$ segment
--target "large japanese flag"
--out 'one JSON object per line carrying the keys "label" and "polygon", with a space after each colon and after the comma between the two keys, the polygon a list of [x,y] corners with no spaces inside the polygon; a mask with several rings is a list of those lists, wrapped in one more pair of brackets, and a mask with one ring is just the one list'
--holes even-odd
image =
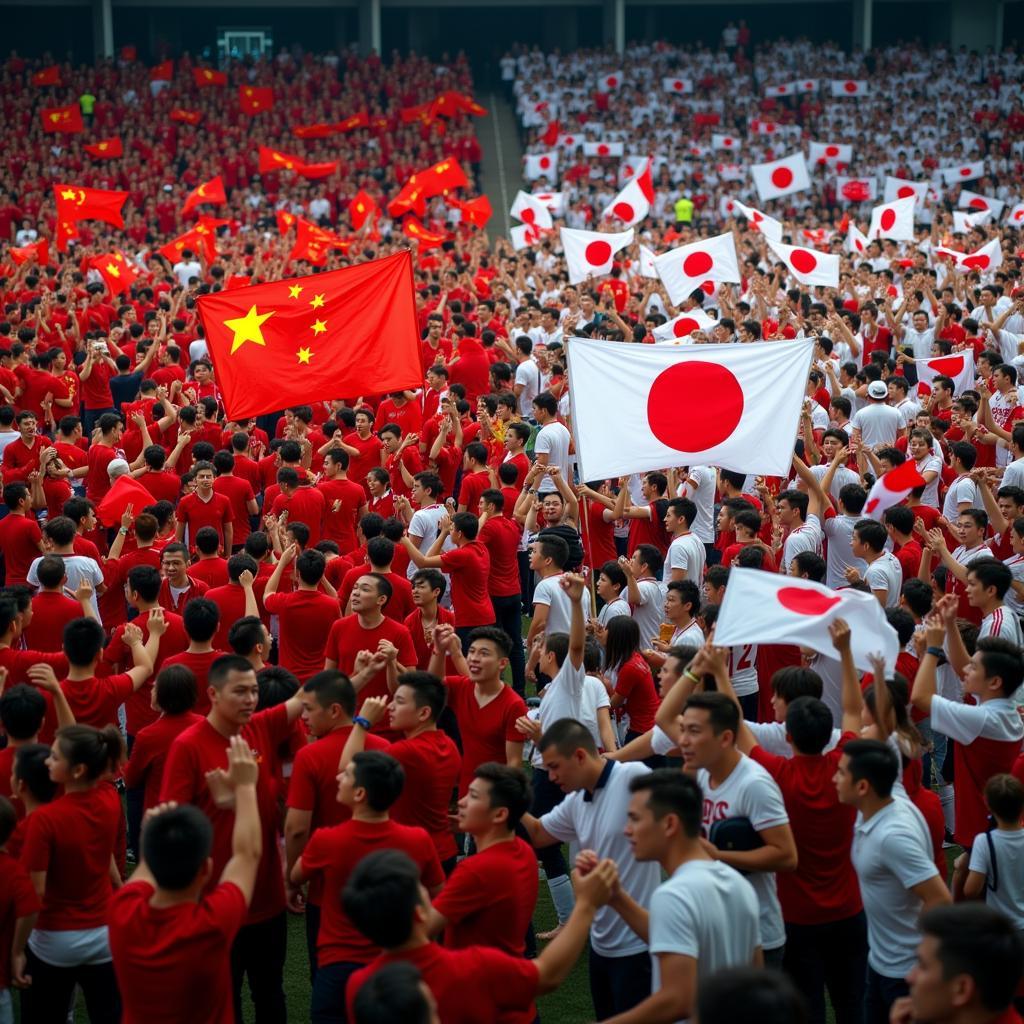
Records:
{"label": "large japanese flag", "polygon": [[848,164],[852,161],[853,146],[848,144],[809,142],[809,159],[812,164],[825,165]]}
{"label": "large japanese flag", "polygon": [[649,159],[641,173],[627,184],[613,199],[601,214],[603,219],[615,218],[628,228],[642,221],[648,214],[654,195],[651,173],[651,165]]}
{"label": "large japanese flag", "polygon": [[894,200],[914,196],[918,210],[922,207],[928,196],[929,184],[925,182],[914,182],[886,175],[883,196],[883,202],[888,203]]}
{"label": "large japanese flag", "polygon": [[917,197],[909,196],[873,208],[868,235],[869,239],[886,238],[896,240],[914,240],[914,210]]}
{"label": "large japanese flag", "polygon": [[845,243],[846,250],[856,255],[863,255],[867,250],[869,239],[859,230],[855,224],[851,221],[849,225]]}
{"label": "large japanese flag", "polygon": [[899,504],[917,487],[924,486],[926,482],[918,470],[914,460],[908,460],[879,477],[873,485],[862,512],[865,517],[881,521],[884,513],[888,508]]}
{"label": "large japanese flag", "polygon": [[550,180],[554,180],[557,174],[558,160],[558,152],[554,150],[549,152],[534,154],[527,154],[524,158],[524,174],[527,179],[534,180],[541,177],[546,177]]}
{"label": "large japanese flag", "polygon": [[655,328],[652,333],[654,338],[661,342],[672,342],[689,338],[694,330],[707,330],[715,326],[717,322],[701,310],[695,309],[681,313],[666,323]]}
{"label": "large japanese flag", "polygon": [[974,213],[955,209],[952,213],[954,234],[964,234],[975,228],[982,226],[992,220],[992,212],[987,210]]}
{"label": "large japanese flag", "polygon": [[777,241],[781,239],[783,232],[783,224],[776,219],[754,208],[746,206],[738,200],[734,200],[735,208],[749,223],[752,229],[760,231],[766,237]]}
{"label": "large japanese flag", "polygon": [[998,219],[1006,205],[1003,200],[976,193],[963,188],[959,194],[957,206],[962,209],[966,209],[975,214],[990,212],[994,220]]}
{"label": "large japanese flag", "polygon": [[954,397],[961,395],[964,391],[973,388],[975,381],[974,354],[972,350],[965,350],[960,352],[927,359],[914,360],[918,379],[917,392],[920,397],[931,395],[931,384],[936,376],[946,376],[954,381]]}
{"label": "large japanese flag", "polygon": [[779,259],[784,262],[797,281],[806,285],[820,285],[828,287],[838,287],[840,258],[838,254],[827,254],[800,247],[791,246],[768,239],[768,245]]}
{"label": "large japanese flag", "polygon": [[535,196],[520,190],[517,194],[510,211],[510,216],[519,220],[524,224],[540,229],[550,229],[553,225],[551,214],[546,205]]}
{"label": "large japanese flag", "polygon": [[681,95],[691,94],[693,91],[693,80],[685,77],[662,77],[662,87],[664,91]]}
{"label": "large japanese flag", "polygon": [[616,233],[596,232],[570,229],[562,227],[560,231],[565,258],[568,266],[570,283],[575,285],[584,281],[589,277],[597,277],[607,275],[612,267],[615,253],[633,242],[634,234],[632,228],[624,232]]}
{"label": "large japanese flag", "polygon": [[984,161],[982,160],[945,168],[941,168],[939,172],[945,184],[951,185],[984,177],[986,173]]}
{"label": "large japanese flag", "polygon": [[846,79],[840,80],[834,79],[830,81],[830,89],[832,97],[852,97],[859,98],[867,95],[869,91],[868,80],[858,80]]}
{"label": "large japanese flag", "polygon": [[935,255],[948,257],[953,260],[957,270],[965,273],[975,269],[981,271],[991,272],[1000,267],[1003,261],[1003,255],[998,236],[988,243],[972,253],[964,253],[944,247],[937,246],[932,250]]}
{"label": "large japanese flag", "polygon": [[573,341],[567,347],[574,432],[582,479],[599,479],[673,466],[713,464],[739,472],[783,476],[788,474],[813,351],[812,339],[781,342],[682,346],[632,345],[601,341]]}
{"label": "large japanese flag", "polygon": [[901,649],[896,631],[887,621],[884,609],[872,594],[851,589],[833,590],[823,584],[753,569],[733,567],[718,616],[714,644],[725,647],[759,643],[787,643],[809,648],[827,657],[836,658],[828,627],[840,617],[850,626],[852,659],[859,670],[870,671],[869,655],[880,654],[891,669]]}
{"label": "large japanese flag", "polygon": [[803,152],[797,152],[769,163],[751,165],[750,168],[761,202],[810,188],[810,181]]}
{"label": "large japanese flag", "polygon": [[737,283],[741,281],[733,236],[728,232],[720,235],[673,249],[656,257],[655,263],[658,274],[666,288],[671,302],[678,305],[705,282],[724,282]]}
{"label": "large japanese flag", "polygon": [[1024,202],[1015,205],[1008,213],[1005,223],[1019,229],[1024,227]]}

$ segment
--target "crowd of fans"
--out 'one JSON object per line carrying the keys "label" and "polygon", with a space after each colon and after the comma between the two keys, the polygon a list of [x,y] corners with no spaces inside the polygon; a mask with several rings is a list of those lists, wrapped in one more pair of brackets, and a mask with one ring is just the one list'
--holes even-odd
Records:
{"label": "crowd of fans", "polygon": [[[571,286],[557,230],[518,250],[464,218],[461,195],[430,197],[421,222],[445,241],[414,244],[423,387],[386,395],[345,395],[238,422],[224,410],[195,302],[198,294],[309,273],[279,212],[301,215],[346,238],[325,268],[394,252],[410,243],[387,207],[409,175],[445,157],[479,163],[470,111],[401,115],[448,92],[473,93],[466,61],[289,57],[227,68],[228,85],[198,89],[188,58],[176,60],[169,85],[132,60],[59,70],[59,86],[31,85],[45,64],[11,55],[1,76],[7,137],[0,183],[0,443],[3,472],[0,749],[0,1021],[18,990],[23,1022],[63,1022],[79,988],[91,1020],[239,1020],[246,981],[258,1022],[286,1021],[285,960],[303,955],[287,914],[303,914],[313,1021],[535,1021],[537,999],[562,985],[586,948],[594,1019],[619,1022],[728,1021],[866,1021],[1014,1022],[1024,920],[1024,730],[1018,708],[1024,671],[1024,418],[1016,387],[1024,330],[1020,231],[1001,220],[955,230],[957,192],[930,175],[953,161],[984,159],[971,189],[1011,207],[1024,196],[1019,57],[885,49],[853,58],[833,48],[781,42],[746,53],[737,36],[730,51],[632,47],[624,55],[511,53],[504,64],[532,151],[545,131],[624,143],[624,159],[591,158],[567,145],[559,176],[533,185],[565,196],[564,225],[592,228],[633,155],[655,158],[656,201],[637,234],[652,251],[731,231],[743,280],[698,289],[677,307],[631,246],[605,277]],[[788,479],[694,464],[610,480],[578,480],[565,350],[593,339],[651,344],[680,313],[710,317],[676,342],[758,344],[813,336],[816,348]],[[854,144],[852,173],[932,180],[913,242],[876,241],[847,254],[830,174],[773,208],[789,237],[843,253],[839,289],[801,286],[727,203],[753,201],[745,175],[731,184],[707,147],[719,127],[740,138],[742,166],[819,140]],[[855,667],[848,624],[834,620],[828,654],[781,643],[719,648],[713,629],[736,566],[872,593],[901,642],[897,664]],[[129,190],[124,229],[83,221],[77,242],[57,247],[53,183]],[[167,260],[156,251],[195,223],[180,210],[186,193],[219,173],[226,184],[215,247]],[[799,76],[869,80],[867,100],[824,100],[825,92],[764,100],[764,87]],[[925,483],[878,520],[864,516],[872,483],[911,460]],[[257,173],[259,144],[341,166],[322,181]],[[974,378],[919,380],[914,360],[963,353],[974,358]],[[91,259],[117,249],[137,265],[139,279],[115,296]],[[43,135],[41,107],[79,103],[85,134]],[[364,109],[369,126],[320,140],[295,139],[295,126],[338,122]],[[238,112],[237,85],[272,86],[275,107],[253,118]],[[935,250],[973,251],[996,238],[1002,260],[964,270]],[[382,212],[356,232],[347,207],[363,189]],[[558,923],[539,936],[532,926],[542,880]],[[81,145],[116,135],[125,156],[101,161]],[[695,93],[670,96],[661,78],[691,76]],[[202,114],[195,128],[169,117],[180,108]]]}

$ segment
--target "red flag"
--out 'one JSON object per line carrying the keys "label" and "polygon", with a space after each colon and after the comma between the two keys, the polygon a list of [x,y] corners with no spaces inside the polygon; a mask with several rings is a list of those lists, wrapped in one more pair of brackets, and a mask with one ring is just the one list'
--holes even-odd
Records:
{"label": "red flag", "polygon": [[377,202],[362,188],[353,199],[349,207],[350,222],[353,230],[357,231],[361,230],[368,219],[376,217],[378,212]]}
{"label": "red flag", "polygon": [[174,67],[173,60],[167,59],[150,69],[149,76],[150,81],[165,81],[169,82],[172,80]]}
{"label": "red flag", "polygon": [[350,394],[377,394],[420,386],[422,374],[414,297],[411,253],[407,249],[388,257],[330,272],[200,296],[197,305],[229,419],[242,419],[296,404],[327,400]]}
{"label": "red flag", "polygon": [[49,262],[48,242],[45,238],[37,242],[21,247],[12,247],[9,251],[14,262],[19,265],[33,258],[39,266],[46,266]]}
{"label": "red flag", "polygon": [[154,504],[155,499],[146,487],[134,478],[126,474],[117,478],[107,493],[96,506],[96,517],[105,527],[112,528],[119,525],[126,508],[131,505],[135,514],[139,514],[144,507]]}
{"label": "red flag", "polygon": [[196,251],[203,250],[209,263],[216,255],[213,232],[211,231],[205,234],[197,227],[174,239],[157,250],[159,254],[173,264],[181,260],[184,250]]}
{"label": "red flag", "polygon": [[465,94],[460,94],[456,93],[458,104],[461,110],[474,116],[486,116],[488,113],[487,109],[478,103],[471,97]]}
{"label": "red flag", "polygon": [[67,219],[59,218],[56,227],[57,240],[56,245],[58,252],[65,253],[68,249],[70,242],[78,240],[79,236],[75,222]]}
{"label": "red flag", "polygon": [[177,122],[186,123],[193,126],[198,125],[202,118],[202,113],[198,111],[194,111],[181,108],[173,108],[169,114],[170,120]]}
{"label": "red flag", "polygon": [[400,117],[403,123],[410,123],[418,120],[425,123],[432,119],[434,112],[434,106],[432,102],[428,102],[405,108],[400,109]]}
{"label": "red flag", "polygon": [[369,127],[369,117],[366,110],[362,110],[357,113],[336,123],[334,126],[338,132],[347,132],[362,128]]}
{"label": "red flag", "polygon": [[297,170],[304,165],[301,157],[280,151],[261,145],[259,149],[259,172],[264,173],[285,170],[299,171]]}
{"label": "red flag", "polygon": [[298,173],[303,177],[311,180],[323,178],[327,177],[335,173],[338,169],[339,165],[338,161],[325,162],[312,164],[304,163],[298,169]]}
{"label": "red flag", "polygon": [[84,128],[81,110],[77,103],[73,103],[66,106],[47,108],[42,108],[41,113],[43,128],[44,132],[76,134],[83,132]]}
{"label": "red flag", "polygon": [[33,74],[31,78],[32,85],[37,86],[57,86],[61,84],[60,69],[58,65],[51,65]]}
{"label": "red flag", "polygon": [[418,185],[422,187],[424,197],[428,198],[457,188],[464,187],[468,184],[468,180],[459,163],[454,158],[446,158],[424,171],[418,171],[413,177]]}
{"label": "red flag", "polygon": [[117,137],[112,137],[95,143],[83,145],[84,150],[91,155],[99,159],[111,159],[123,156],[123,145],[121,139]]}
{"label": "red flag", "polygon": [[291,130],[293,135],[298,138],[307,139],[327,138],[335,134],[341,130],[338,125],[326,123],[317,123],[309,125],[303,125],[293,126]]}
{"label": "red flag", "polygon": [[240,86],[239,91],[239,100],[242,111],[247,114],[253,115],[273,109],[274,104],[274,93],[271,87]]}
{"label": "red flag", "polygon": [[297,220],[296,216],[285,211],[279,210],[276,214],[276,219],[277,225],[280,235],[284,236],[295,224]]}
{"label": "red flag", "polygon": [[117,227],[125,227],[121,211],[125,201],[129,196],[129,192],[87,188],[73,185],[55,184],[53,188],[59,219],[73,222],[91,219],[103,221]]}
{"label": "red flag", "polygon": [[226,72],[216,70],[208,68],[193,68],[193,74],[194,82],[197,87],[223,86],[227,84],[227,76]]}
{"label": "red flag", "polygon": [[419,242],[420,251],[426,251],[440,246],[449,236],[445,233],[436,233],[429,231],[415,216],[409,216],[403,221],[402,228],[403,232],[406,236]]}
{"label": "red flag", "polygon": [[140,275],[138,270],[124,255],[119,249],[112,252],[95,256],[88,262],[91,267],[99,272],[112,295],[118,295],[125,291]]}
{"label": "red flag", "polygon": [[407,181],[398,194],[388,205],[388,212],[391,217],[399,217],[408,212],[414,212],[420,217],[425,216],[424,190],[415,184],[415,174]]}
{"label": "red flag", "polygon": [[468,200],[454,203],[462,212],[464,221],[479,228],[484,228],[490,219],[493,212],[491,204],[487,196],[481,196]]}
{"label": "red flag", "polygon": [[227,201],[222,177],[219,175],[214,178],[202,183],[187,196],[181,214],[186,215],[197,206],[201,204],[222,204]]}
{"label": "red flag", "polygon": [[342,239],[334,233],[321,228],[312,222],[300,217],[297,221],[296,241],[289,255],[289,260],[304,260],[318,266],[326,262],[328,252],[332,249],[346,251],[352,245],[351,241]]}
{"label": "red flag", "polygon": [[547,148],[554,147],[558,140],[560,132],[560,122],[556,119],[549,122],[547,129],[541,137],[541,140]]}

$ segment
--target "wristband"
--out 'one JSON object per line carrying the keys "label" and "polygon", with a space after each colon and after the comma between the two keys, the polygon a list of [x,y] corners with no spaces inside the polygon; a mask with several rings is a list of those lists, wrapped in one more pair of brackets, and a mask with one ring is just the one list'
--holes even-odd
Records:
{"label": "wristband", "polygon": [[123,527],[119,527],[118,532],[123,536],[127,536],[129,531],[125,528],[122,526]]}
{"label": "wristband", "polygon": [[700,678],[693,673],[688,669],[684,671],[683,676],[691,681],[695,684],[700,684]]}
{"label": "wristband", "polygon": [[945,653],[943,647],[931,646],[926,647],[926,654],[939,658],[944,657]]}
{"label": "wristband", "polygon": [[369,732],[372,728],[372,724],[366,717],[359,715],[353,716],[353,725],[357,725]]}

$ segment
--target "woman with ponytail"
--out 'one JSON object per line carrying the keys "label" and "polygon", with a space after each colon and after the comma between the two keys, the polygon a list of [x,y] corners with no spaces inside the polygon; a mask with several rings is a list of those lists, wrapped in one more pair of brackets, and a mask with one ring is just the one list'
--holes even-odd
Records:
{"label": "woman with ponytail", "polygon": [[25,948],[23,936],[16,936],[14,947],[15,984],[22,989],[22,1020],[28,1024],[65,1021],[76,984],[82,988],[91,1024],[115,1024],[120,1018],[120,1000],[108,944],[107,913],[114,886],[120,883],[113,855],[122,814],[119,796],[111,781],[125,754],[121,734],[114,725],[99,729],[81,724],[58,729],[47,763],[51,780],[63,788],[63,795],[37,809],[28,820],[22,859],[43,905]]}

